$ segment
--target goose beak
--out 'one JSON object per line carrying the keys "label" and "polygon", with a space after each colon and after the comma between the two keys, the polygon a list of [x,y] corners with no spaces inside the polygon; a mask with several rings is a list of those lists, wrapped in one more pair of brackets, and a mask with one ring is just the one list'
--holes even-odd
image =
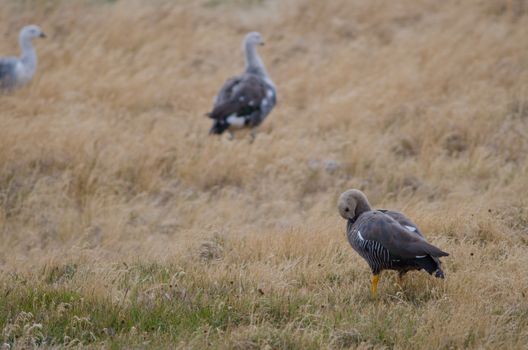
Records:
{"label": "goose beak", "polygon": [[41,32],[39,36],[41,38],[46,38],[47,37],[45,33],[43,32]]}

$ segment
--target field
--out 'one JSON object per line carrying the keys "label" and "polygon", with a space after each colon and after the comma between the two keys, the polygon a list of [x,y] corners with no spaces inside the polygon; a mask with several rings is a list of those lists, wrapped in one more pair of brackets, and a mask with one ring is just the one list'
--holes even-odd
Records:
{"label": "field", "polygon": [[[456,349],[460,348],[521,349],[528,343],[528,1],[518,0],[371,0],[198,0],[194,1],[0,0],[0,54],[16,55],[18,30],[27,23],[39,24],[49,37],[36,42],[40,69],[30,85],[0,99],[0,349],[48,348],[315,349]],[[349,187],[364,190],[374,207],[402,210],[418,224],[430,242],[451,254],[443,260],[446,280],[437,280],[423,272],[409,273],[400,285],[394,272],[383,273],[376,298],[369,296],[370,272],[365,262],[347,245],[344,221],[336,210],[337,197]],[[259,129],[253,144],[247,132],[236,133],[235,140],[207,135],[211,122],[204,116],[223,81],[243,69],[241,41],[246,32],[260,30],[267,44],[259,50],[278,89],[278,106]]]}

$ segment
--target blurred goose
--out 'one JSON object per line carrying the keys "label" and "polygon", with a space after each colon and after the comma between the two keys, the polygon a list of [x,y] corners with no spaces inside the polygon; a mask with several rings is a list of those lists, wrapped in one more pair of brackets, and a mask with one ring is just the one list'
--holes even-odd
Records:
{"label": "blurred goose", "polygon": [[401,213],[387,210],[372,210],[365,194],[358,190],[352,189],[342,193],[338,201],[338,209],[341,216],[347,220],[347,238],[354,250],[368,262],[373,274],[371,292],[375,296],[381,270],[398,270],[401,278],[407,271],[424,269],[430,274],[434,273],[436,278],[444,278],[444,274],[441,268],[441,263],[438,258],[449,254],[428,243],[415,224]]}
{"label": "blurred goose", "polygon": [[245,71],[240,75],[227,80],[223,86],[215,99],[213,110],[207,114],[210,118],[214,120],[213,125],[210,130],[210,134],[221,134],[225,131],[237,128],[247,127],[252,128],[252,137],[255,137],[254,128],[260,125],[276,104],[276,89],[266,70],[262,61],[257,52],[256,47],[264,44],[260,33],[252,32],[246,35],[243,43],[243,47],[245,54]]}
{"label": "blurred goose", "polygon": [[4,57],[0,58],[0,89],[5,90],[10,90],[16,87],[22,86],[30,81],[35,73],[37,68],[37,56],[32,44],[33,38],[43,38],[47,36],[43,32],[36,24],[23,27],[19,35],[19,43],[21,51],[21,57]]}

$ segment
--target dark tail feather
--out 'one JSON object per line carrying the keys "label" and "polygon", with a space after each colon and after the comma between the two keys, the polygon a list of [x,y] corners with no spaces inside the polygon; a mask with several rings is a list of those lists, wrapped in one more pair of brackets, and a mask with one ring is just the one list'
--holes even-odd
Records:
{"label": "dark tail feather", "polygon": [[441,265],[439,260],[430,256],[428,256],[424,258],[415,259],[416,264],[425,270],[430,274],[432,275],[434,273],[435,278],[444,278],[444,274],[442,270],[440,265]]}
{"label": "dark tail feather", "polygon": [[427,242],[425,242],[425,249],[424,249],[427,253],[429,255],[432,257],[444,257],[449,256],[449,253],[443,251],[437,247],[432,245]]}
{"label": "dark tail feather", "polygon": [[221,134],[226,130],[229,128],[229,124],[227,122],[220,120],[215,120],[209,132],[209,134]]}

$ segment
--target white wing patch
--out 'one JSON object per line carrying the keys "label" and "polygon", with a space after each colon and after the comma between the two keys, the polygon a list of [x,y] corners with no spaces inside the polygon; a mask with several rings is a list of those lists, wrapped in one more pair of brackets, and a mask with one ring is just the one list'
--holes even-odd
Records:
{"label": "white wing patch", "polygon": [[426,256],[427,255],[423,255],[419,256],[416,256],[416,258],[420,259],[421,258],[425,258]]}
{"label": "white wing patch", "polygon": [[239,117],[235,114],[232,114],[226,119],[229,125],[236,127],[243,127],[245,124],[245,118],[243,117]]}
{"label": "white wing patch", "polygon": [[363,241],[365,240],[361,234],[362,233],[358,230],[357,232],[358,236],[362,242]]}
{"label": "white wing patch", "polygon": [[404,225],[404,227],[406,227],[409,231],[414,232],[418,231],[417,230],[416,227],[411,226],[407,225]]}

